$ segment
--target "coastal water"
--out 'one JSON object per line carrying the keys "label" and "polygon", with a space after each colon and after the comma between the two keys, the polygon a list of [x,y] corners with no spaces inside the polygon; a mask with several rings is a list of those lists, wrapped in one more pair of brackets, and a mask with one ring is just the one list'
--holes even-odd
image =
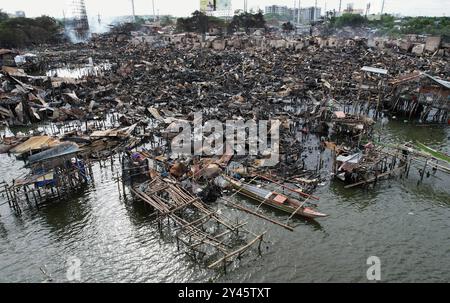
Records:
{"label": "coastal water", "polygon": [[[247,228],[257,233],[267,231],[261,257],[254,252],[248,254],[225,275],[220,271],[208,270],[198,266],[177,248],[176,243],[165,234],[161,235],[151,220],[151,210],[141,202],[119,194],[115,173],[96,164],[94,168],[95,184],[69,196],[66,200],[47,204],[40,207],[25,207],[21,217],[13,214],[4,197],[0,195],[0,282],[20,282],[67,281],[68,261],[74,258],[80,259],[81,282],[205,282],[209,281],[240,282],[366,282],[367,258],[371,255],[381,259],[381,280],[387,282],[443,282],[450,279],[450,176],[440,173],[425,179],[419,186],[417,170],[412,169],[408,179],[395,179],[379,182],[375,187],[346,189],[337,181],[328,181],[321,185],[315,195],[319,196],[318,210],[331,215],[314,223],[295,218],[297,226],[292,232],[263,220],[228,207],[219,202],[212,205],[224,215],[248,222]],[[450,154],[450,130],[444,126],[426,126],[392,121],[383,127],[383,140],[403,142],[417,140]],[[3,153],[0,157],[0,180],[10,181],[26,173],[23,163]],[[288,216],[268,208],[262,208],[265,214],[284,223]],[[256,208],[254,203],[235,196],[247,207]]]}

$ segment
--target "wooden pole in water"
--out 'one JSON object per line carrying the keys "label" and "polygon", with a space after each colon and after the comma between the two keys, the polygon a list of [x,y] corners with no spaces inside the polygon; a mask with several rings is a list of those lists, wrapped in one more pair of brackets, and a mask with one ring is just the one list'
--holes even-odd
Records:
{"label": "wooden pole in water", "polygon": [[426,168],[428,163],[428,159],[426,159],[423,169],[421,173],[420,184],[423,180],[423,176],[424,178]]}
{"label": "wooden pole in water", "polygon": [[337,155],[336,148],[334,145],[333,150],[333,172],[336,177],[337,171],[337,160],[336,162]]}
{"label": "wooden pole in water", "polygon": [[5,182],[5,191],[7,198],[8,203],[10,207],[12,206],[11,203],[10,195],[9,194],[8,186]]}
{"label": "wooden pole in water", "polygon": [[27,190],[27,186],[24,186],[23,188],[24,194],[26,198],[27,203],[29,204],[30,202]]}
{"label": "wooden pole in water", "polygon": [[261,254],[261,245],[263,241],[263,238],[264,234],[262,234],[258,245],[258,250],[260,256]]}
{"label": "wooden pole in water", "polygon": [[411,163],[412,159],[410,157],[407,165],[406,176],[406,178],[408,178],[411,165]]}
{"label": "wooden pole in water", "polygon": [[36,196],[35,191],[33,188],[32,191],[31,190],[35,203],[35,205],[38,206],[38,200]]}

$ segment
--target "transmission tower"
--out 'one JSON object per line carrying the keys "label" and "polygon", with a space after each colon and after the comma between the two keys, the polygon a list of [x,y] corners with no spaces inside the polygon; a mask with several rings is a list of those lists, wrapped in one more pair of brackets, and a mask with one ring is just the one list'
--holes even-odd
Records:
{"label": "transmission tower", "polygon": [[89,26],[85,3],[84,4],[84,0],[72,0],[72,7],[73,25],[73,29],[77,38],[82,39],[86,39],[88,36],[90,31]]}

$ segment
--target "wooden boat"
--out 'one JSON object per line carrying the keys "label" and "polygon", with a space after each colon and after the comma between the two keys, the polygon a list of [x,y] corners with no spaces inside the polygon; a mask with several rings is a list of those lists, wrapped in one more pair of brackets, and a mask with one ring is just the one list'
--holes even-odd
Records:
{"label": "wooden boat", "polygon": [[298,215],[309,218],[316,218],[329,216],[327,214],[321,213],[317,211],[310,207],[303,205],[305,204],[304,200],[303,202],[279,193],[271,191],[267,189],[243,183],[239,181],[228,176],[222,176],[228,182],[230,186],[239,191],[239,194],[243,195],[256,201],[288,213],[292,215],[295,211],[295,215]]}

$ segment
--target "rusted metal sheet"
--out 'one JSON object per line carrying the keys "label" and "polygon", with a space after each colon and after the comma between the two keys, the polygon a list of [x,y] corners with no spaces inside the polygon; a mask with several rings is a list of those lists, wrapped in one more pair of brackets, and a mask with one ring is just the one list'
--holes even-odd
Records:
{"label": "rusted metal sheet", "polygon": [[47,136],[36,136],[30,138],[26,141],[24,143],[20,144],[12,149],[11,150],[12,153],[20,154],[26,152],[39,150],[56,146],[60,143],[58,139]]}

